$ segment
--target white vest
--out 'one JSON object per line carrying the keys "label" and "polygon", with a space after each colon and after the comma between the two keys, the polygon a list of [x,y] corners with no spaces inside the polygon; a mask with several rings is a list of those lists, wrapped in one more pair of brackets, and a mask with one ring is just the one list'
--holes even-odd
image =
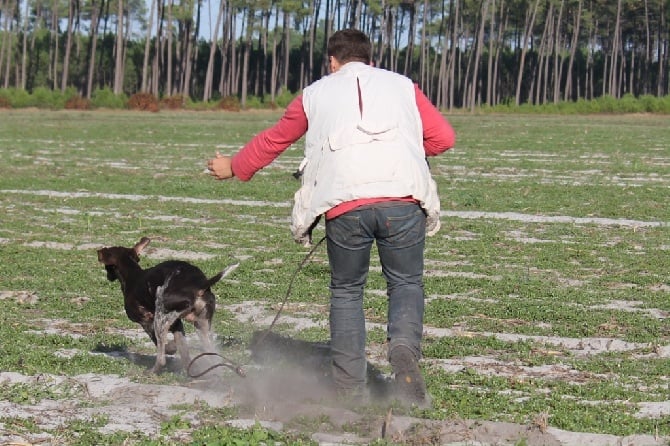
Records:
{"label": "white vest", "polygon": [[338,204],[356,199],[411,196],[418,200],[427,215],[427,233],[432,236],[439,228],[440,205],[436,185],[430,174],[424,151],[422,124],[416,104],[414,85],[410,79],[392,72],[372,67],[361,62],[351,62],[342,66],[337,72],[323,78],[304,89],[302,101],[308,123],[303,164],[302,187],[295,193],[291,229],[296,242],[309,244],[310,228],[319,216]]}

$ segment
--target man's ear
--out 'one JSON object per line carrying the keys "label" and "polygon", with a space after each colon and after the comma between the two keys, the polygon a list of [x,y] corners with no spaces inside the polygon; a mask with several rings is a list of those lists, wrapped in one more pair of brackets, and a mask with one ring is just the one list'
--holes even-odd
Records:
{"label": "man's ear", "polygon": [[341,66],[340,62],[337,58],[333,56],[329,56],[329,64],[330,72],[333,73],[337,72]]}

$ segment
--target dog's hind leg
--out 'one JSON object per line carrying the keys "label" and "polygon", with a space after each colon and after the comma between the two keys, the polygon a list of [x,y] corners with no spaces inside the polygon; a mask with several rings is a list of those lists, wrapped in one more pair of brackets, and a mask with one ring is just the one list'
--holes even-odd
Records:
{"label": "dog's hind leg", "polygon": [[202,346],[202,347],[205,352],[214,352],[214,347],[211,338],[211,325],[209,320],[205,318],[202,318],[197,320],[193,323]]}
{"label": "dog's hind leg", "polygon": [[179,330],[174,330],[173,334],[183,368],[186,370],[191,362],[188,345],[187,344],[184,330],[183,327]]}

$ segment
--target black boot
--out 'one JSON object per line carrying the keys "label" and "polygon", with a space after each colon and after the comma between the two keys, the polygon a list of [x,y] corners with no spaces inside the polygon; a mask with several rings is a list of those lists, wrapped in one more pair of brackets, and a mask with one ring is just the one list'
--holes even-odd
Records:
{"label": "black boot", "polygon": [[409,348],[403,345],[400,345],[393,348],[388,356],[395,376],[394,387],[396,397],[400,402],[422,408],[426,408],[430,407],[431,403],[427,393],[425,383],[418,364],[418,360]]}

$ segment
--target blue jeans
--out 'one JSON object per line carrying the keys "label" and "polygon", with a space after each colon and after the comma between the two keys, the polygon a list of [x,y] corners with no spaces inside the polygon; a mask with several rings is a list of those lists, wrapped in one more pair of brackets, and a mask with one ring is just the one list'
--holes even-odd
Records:
{"label": "blue jeans", "polygon": [[389,352],[398,345],[408,346],[418,360],[421,354],[420,345],[423,328],[424,300],[423,277],[426,216],[418,204],[404,202],[383,202],[358,208],[326,222],[327,248],[331,272],[330,324],[333,379],[337,388],[344,390],[364,388],[366,381],[366,359],[365,355],[366,333],[363,306],[363,294],[369,268],[372,244],[376,241],[383,275],[387,283],[388,307],[387,335],[389,343]]}

